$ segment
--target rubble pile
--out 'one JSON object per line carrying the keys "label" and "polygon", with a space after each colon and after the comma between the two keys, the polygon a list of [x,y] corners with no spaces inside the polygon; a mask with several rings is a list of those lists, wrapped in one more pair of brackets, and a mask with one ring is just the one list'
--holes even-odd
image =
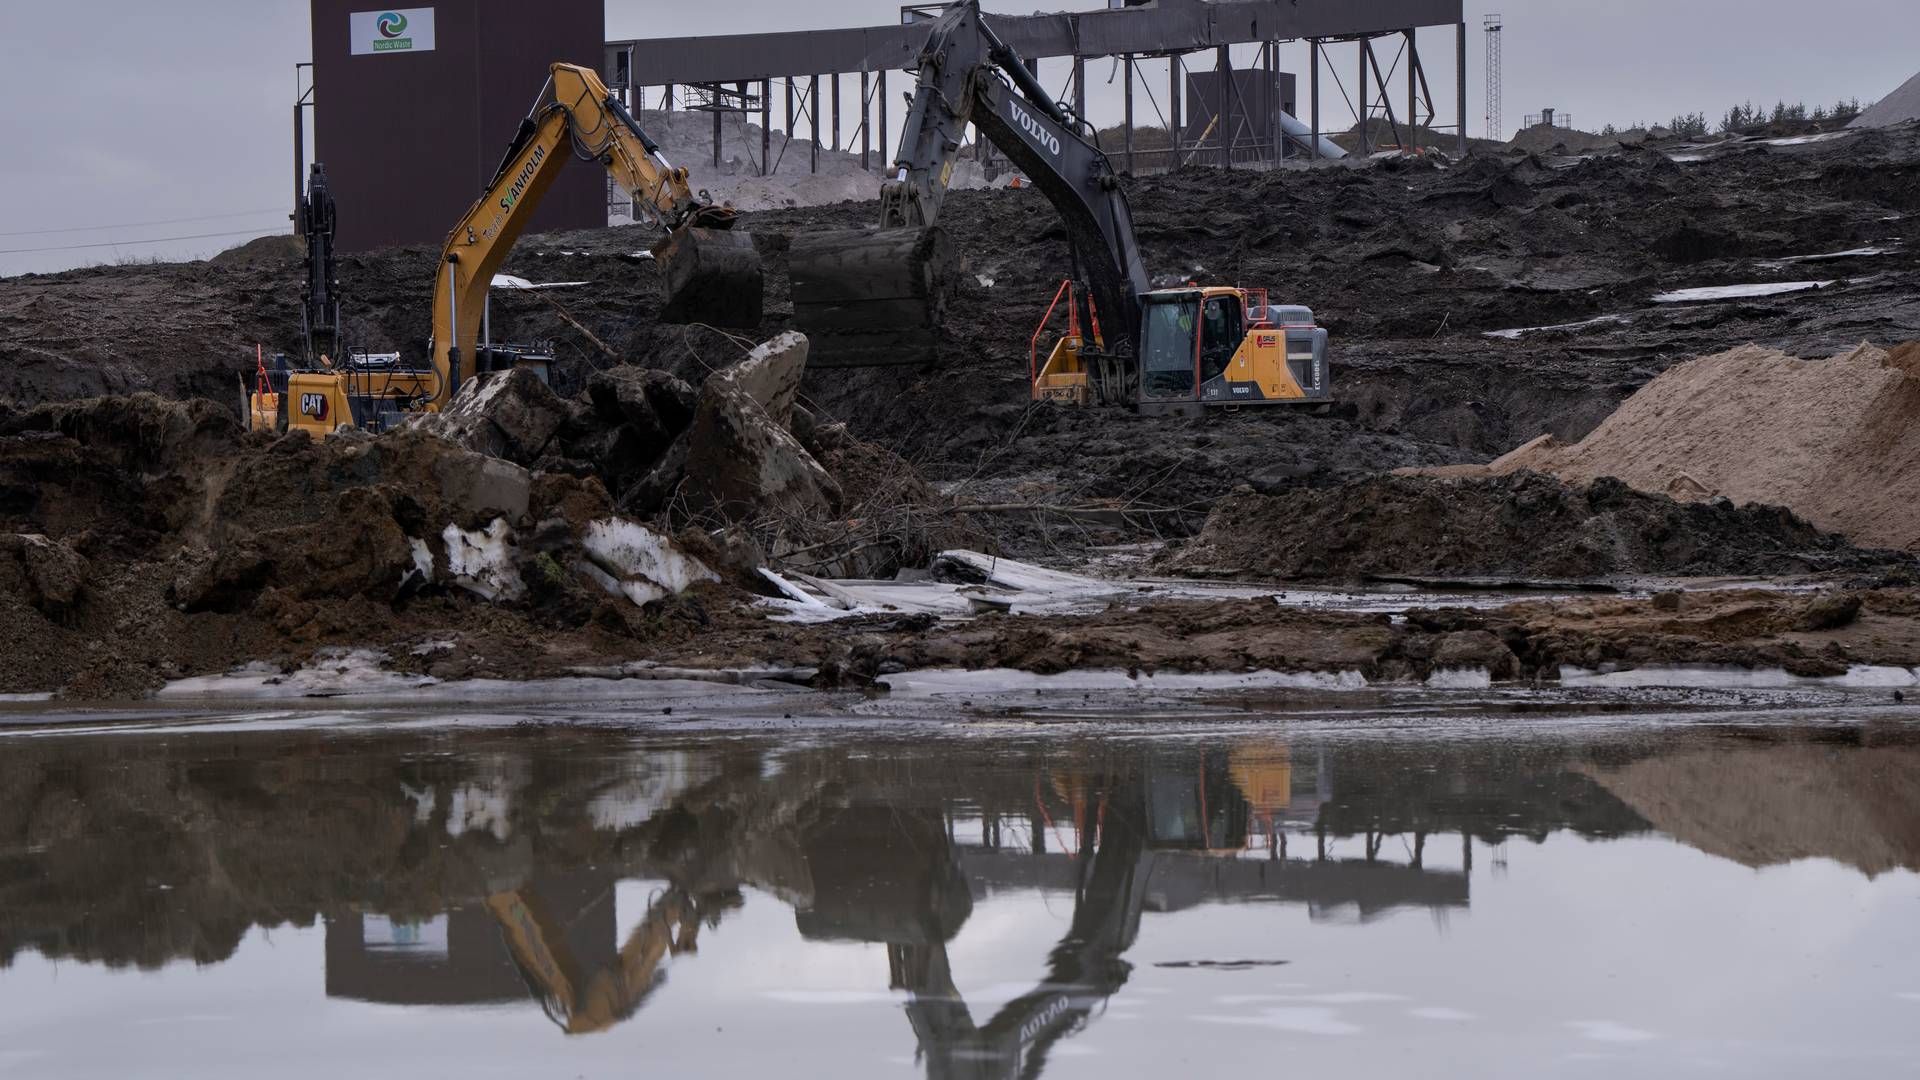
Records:
{"label": "rubble pile", "polygon": [[[564,399],[526,370],[470,382],[447,408],[379,436],[349,430],[326,438],[248,432],[220,405],[139,394],[0,411],[0,694],[57,690],[83,696],[140,691],[170,678],[224,670],[263,656],[294,662],[324,646],[386,641],[414,630],[460,635],[497,623],[502,634],[577,630],[609,638],[582,652],[617,655],[708,622],[696,590],[727,578],[751,586],[766,563],[835,574],[890,575],[905,562],[921,563],[946,537],[937,520],[916,530],[899,525],[894,516],[935,498],[901,462],[814,417],[797,401],[808,341],[789,332],[693,388],[668,372],[624,366],[596,372],[581,395]],[[499,657],[481,671],[512,673],[541,667],[535,656]]]}
{"label": "rubble pile", "polygon": [[140,690],[164,679],[400,632],[410,607],[449,630],[494,617],[492,604],[510,605],[518,625],[642,633],[649,617],[639,609],[716,576],[664,535],[619,515],[596,479],[535,471],[419,431],[313,439],[305,434],[250,434],[213,404],[137,396],[44,406],[0,419],[0,693],[62,690],[83,696]]}

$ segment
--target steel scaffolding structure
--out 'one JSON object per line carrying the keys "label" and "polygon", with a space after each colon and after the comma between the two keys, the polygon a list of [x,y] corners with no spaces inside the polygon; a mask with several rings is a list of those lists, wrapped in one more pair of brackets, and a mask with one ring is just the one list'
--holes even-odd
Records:
{"label": "steel scaffolding structure", "polygon": [[[1157,0],[1150,4],[1111,0],[1109,10],[992,17],[1000,35],[1036,69],[1043,58],[1071,61],[1061,97],[1084,116],[1089,61],[1109,60],[1124,74],[1121,161],[1126,170],[1198,162],[1225,164],[1271,160],[1295,151],[1317,157],[1327,145],[1321,123],[1324,105],[1336,106],[1330,116],[1351,115],[1362,152],[1419,144],[1419,132],[1448,131],[1466,149],[1467,34],[1462,0]],[[762,146],[755,167],[776,172],[796,134],[810,144],[809,167],[816,169],[821,145],[858,154],[864,167],[889,164],[888,72],[910,87],[928,21],[943,5],[917,4],[903,9],[899,26],[607,42],[605,69],[609,85],[639,101],[671,109],[690,86],[737,101],[758,95]],[[1455,30],[1457,123],[1440,126],[1419,45],[1418,29],[1449,26]],[[1288,74],[1279,70],[1281,45],[1304,41],[1312,59],[1304,129],[1285,135],[1278,116],[1294,101]],[[1143,97],[1166,134],[1165,146],[1137,146],[1135,103]],[[1346,44],[1354,45],[1354,85],[1346,85],[1328,51]],[[842,91],[857,85],[857,119],[850,137],[842,141]],[[787,124],[777,147],[771,131],[772,100],[784,86]],[[1259,46],[1252,65],[1236,68],[1230,48],[1238,44]],[[1212,70],[1190,70],[1190,57],[1212,53]],[[1163,61],[1165,100],[1156,99],[1151,85]],[[1323,69],[1336,96],[1322,103]],[[829,130],[822,130],[822,106],[830,112]],[[721,146],[716,112],[715,153]]]}

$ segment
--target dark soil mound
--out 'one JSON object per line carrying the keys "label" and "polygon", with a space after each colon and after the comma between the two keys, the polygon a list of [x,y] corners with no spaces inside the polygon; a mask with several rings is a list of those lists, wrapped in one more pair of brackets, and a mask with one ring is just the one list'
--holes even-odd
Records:
{"label": "dark soil mound", "polygon": [[1860,550],[1777,507],[1716,503],[1684,504],[1664,496],[1638,492],[1609,477],[1579,488],[1533,472],[1488,479],[1454,480],[1399,476],[1376,477],[1331,490],[1297,492],[1282,498],[1240,493],[1218,505],[1198,537],[1166,559],[1170,568],[1190,572],[1239,572],[1286,579],[1357,579],[1373,576],[1584,579],[1635,574],[1684,576],[1779,575],[1911,563],[1900,553]]}

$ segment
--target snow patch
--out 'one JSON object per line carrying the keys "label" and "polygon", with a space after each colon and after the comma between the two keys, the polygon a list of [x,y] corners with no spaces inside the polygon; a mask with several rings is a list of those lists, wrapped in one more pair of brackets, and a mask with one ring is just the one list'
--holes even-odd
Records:
{"label": "snow patch", "polygon": [[683,591],[699,582],[718,582],[720,577],[698,560],[682,552],[665,537],[644,526],[614,517],[590,522],[581,544],[600,573],[593,578],[610,592],[625,595],[640,607]]}
{"label": "snow patch", "polygon": [[307,666],[285,675],[273,665],[256,662],[237,668],[227,674],[180,679],[168,683],[155,696],[164,700],[212,696],[265,699],[352,696],[413,690],[438,682],[430,676],[402,674],[382,669],[387,656],[377,649],[324,650]]}
{"label": "snow patch", "polygon": [[939,697],[961,695],[981,695],[1025,691],[1162,691],[1271,689],[1356,690],[1367,688],[1367,679],[1356,670],[1336,673],[1285,673],[1264,670],[1244,673],[1141,673],[1134,675],[1122,670],[1083,670],[1044,675],[1012,669],[924,669],[884,676],[876,680],[898,696]]}
{"label": "snow patch", "polygon": [[1651,298],[1653,302],[1662,304],[1704,302],[1770,297],[1818,290],[1836,284],[1834,280],[1774,283],[1763,283],[1684,289],[1657,294]]}
{"label": "snow patch", "polygon": [[1479,690],[1491,688],[1492,680],[1490,671],[1485,668],[1447,668],[1434,670],[1424,682],[1427,687],[1433,689]]}
{"label": "snow patch", "polygon": [[447,550],[448,570],[456,584],[490,601],[519,599],[525,592],[525,585],[513,563],[512,530],[504,518],[497,518],[483,530],[470,532],[450,523],[441,534]]}
{"label": "snow patch", "polygon": [[1502,340],[1517,340],[1524,336],[1536,333],[1577,330],[1601,325],[1622,324],[1632,321],[1620,315],[1603,315],[1591,319],[1569,323],[1488,331],[1482,335],[1488,338]]}
{"label": "snow patch", "polygon": [[1603,672],[1563,664],[1559,673],[1562,686],[1570,688],[1630,688],[1653,687],[1722,689],[1770,689],[1819,686],[1841,688],[1902,688],[1920,685],[1920,670],[1888,666],[1854,665],[1844,675],[1825,677],[1796,676],[1782,669],[1750,669],[1726,666],[1692,666],[1652,667]]}
{"label": "snow patch", "polygon": [[[425,541],[419,538],[409,538],[414,570],[426,581],[431,581],[433,573],[433,558],[431,550]],[[504,379],[498,381],[504,383]]]}
{"label": "snow patch", "polygon": [[1791,264],[1824,262],[1858,258],[1869,258],[1890,254],[1896,249],[1883,247],[1870,246],[1825,253],[1782,257],[1775,259],[1763,261],[1757,264],[1764,268],[1781,268]]}
{"label": "snow patch", "polygon": [[521,277],[505,274],[495,274],[491,280],[491,288],[515,291],[526,291],[581,286],[592,284],[587,281],[569,281],[536,283]]}

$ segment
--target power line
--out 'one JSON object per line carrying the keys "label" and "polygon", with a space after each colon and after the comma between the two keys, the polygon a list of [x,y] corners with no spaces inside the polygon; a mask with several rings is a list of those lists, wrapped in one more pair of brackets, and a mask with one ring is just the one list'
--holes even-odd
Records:
{"label": "power line", "polygon": [[14,231],[0,231],[0,237],[47,235],[61,233],[96,231],[123,228],[136,228],[149,226],[220,220],[270,213],[286,212],[284,207],[270,208],[221,214],[164,219],[144,222]]}
{"label": "power line", "polygon": [[[78,250],[129,246],[179,241],[247,235],[256,237],[277,234],[272,232],[262,233],[259,228],[243,230],[135,240],[97,242],[84,244],[50,246],[15,249],[0,249],[0,255]],[[292,236],[290,231],[284,235]]]}

